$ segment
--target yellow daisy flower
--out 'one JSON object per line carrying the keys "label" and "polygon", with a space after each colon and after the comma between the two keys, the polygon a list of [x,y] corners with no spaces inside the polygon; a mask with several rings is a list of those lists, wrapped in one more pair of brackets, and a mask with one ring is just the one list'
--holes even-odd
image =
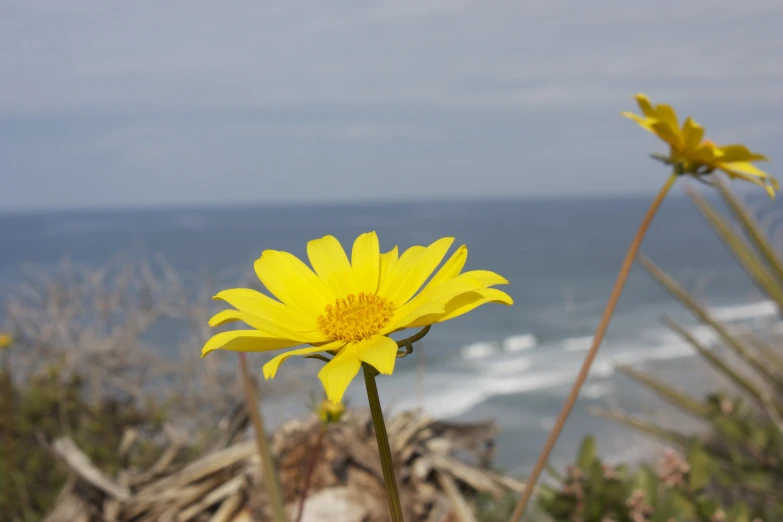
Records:
{"label": "yellow daisy flower", "polygon": [[636,94],[636,99],[644,116],[624,111],[622,115],[636,121],[641,127],[657,136],[670,145],[670,156],[665,159],[666,163],[678,166],[681,174],[690,174],[698,177],[712,172],[716,169],[723,171],[732,179],[740,178],[765,188],[773,199],[778,186],[777,180],[755,166],[752,162],[769,160],[765,156],[751,151],[745,145],[735,144],[719,146],[704,138],[704,128],[690,117],[686,118],[682,127],[679,126],[677,114],[671,106],[665,104],[653,105],[645,94]]}
{"label": "yellow daisy flower", "polygon": [[265,287],[277,300],[251,289],[231,289],[220,292],[213,298],[225,301],[236,309],[222,311],[210,319],[210,327],[233,321],[243,321],[254,329],[220,332],[208,340],[202,350],[202,356],[216,349],[250,352],[275,350],[306,344],[311,346],[281,353],[263,366],[265,379],[273,378],[282,362],[292,356],[305,356],[322,352],[335,356],[318,373],[330,401],[340,402],[349,384],[364,362],[383,374],[392,374],[399,346],[388,334],[404,329],[422,327],[452,319],[490,302],[512,305],[513,301],[506,293],[490,287],[509,282],[494,272],[479,270],[460,273],[467,259],[467,248],[462,244],[430,279],[452,244],[454,238],[443,238],[427,246],[413,246],[398,256],[398,247],[381,254],[376,232],[361,234],[354,242],[350,261],[338,240],[331,235],[310,241],[307,246],[307,253],[312,269],[291,253],[266,249],[254,264],[255,272]]}
{"label": "yellow daisy flower", "polygon": [[0,333],[0,349],[6,348],[10,346],[12,343],[12,337],[9,335],[4,333]]}

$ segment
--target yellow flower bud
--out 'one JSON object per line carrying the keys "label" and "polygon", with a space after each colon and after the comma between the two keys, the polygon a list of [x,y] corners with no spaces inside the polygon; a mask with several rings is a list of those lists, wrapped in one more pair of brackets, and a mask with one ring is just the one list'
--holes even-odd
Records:
{"label": "yellow flower bud", "polygon": [[339,403],[335,404],[325,398],[320,404],[317,410],[317,415],[322,422],[326,424],[339,422],[340,419],[344,413],[345,409],[343,403]]}

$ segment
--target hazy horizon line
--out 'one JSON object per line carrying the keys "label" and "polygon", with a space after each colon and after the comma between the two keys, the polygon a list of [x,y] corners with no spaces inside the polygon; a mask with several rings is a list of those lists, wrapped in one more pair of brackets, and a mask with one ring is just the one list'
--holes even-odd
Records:
{"label": "hazy horizon line", "polygon": [[[372,198],[360,200],[355,199],[264,201],[253,202],[247,201],[226,202],[216,203],[207,201],[180,203],[176,202],[168,203],[97,205],[88,205],[57,207],[42,207],[38,206],[28,207],[6,208],[0,207],[0,216],[35,214],[55,214],[104,213],[138,211],[191,211],[239,209],[284,208],[304,207],[308,206],[320,208],[347,207],[364,207],[374,205],[388,206],[395,204],[445,204],[465,202],[469,203],[518,202],[542,202],[553,201],[641,199],[654,196],[652,192],[642,192],[618,193],[606,193],[518,195],[509,196],[505,195],[466,197],[462,196],[456,197],[448,196],[440,198],[426,197],[412,197],[404,201],[390,198]],[[684,193],[674,192],[669,195],[669,199],[685,197]]]}

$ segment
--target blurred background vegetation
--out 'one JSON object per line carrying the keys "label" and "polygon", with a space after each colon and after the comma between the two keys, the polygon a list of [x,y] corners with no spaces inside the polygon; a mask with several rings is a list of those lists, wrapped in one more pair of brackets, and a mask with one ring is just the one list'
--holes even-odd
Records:
{"label": "blurred background vegetation", "polygon": [[[783,520],[783,351],[776,331],[763,335],[722,323],[711,316],[709,310],[649,258],[638,259],[645,270],[722,342],[708,347],[671,316],[661,320],[697,352],[706,367],[715,373],[715,389],[702,397],[689,395],[680,384],[626,365],[621,372],[666,402],[674,413],[695,419],[698,429],[673,429],[644,416],[628,414],[620,409],[593,409],[593,414],[661,442],[667,449],[650,462],[605,462],[600,456],[602,441],[588,436],[576,452],[573,464],[564,469],[549,468],[549,476],[539,488],[536,505],[526,519],[577,522],[630,522],[651,521],[746,522]],[[55,335],[46,329],[15,329],[19,341],[3,351],[0,429],[3,439],[0,473],[2,520],[32,522],[43,519],[56,503],[63,487],[77,479],[52,448],[52,442],[67,435],[104,474],[114,478],[129,469],[143,470],[155,466],[167,449],[163,433],[173,418],[190,418],[188,444],[165,465],[180,468],[215,444],[214,418],[230,419],[240,404],[238,390],[226,385],[223,394],[199,396],[189,386],[220,388],[219,381],[230,383],[231,368],[213,368],[201,373],[183,361],[181,371],[155,376],[163,382],[181,382],[168,393],[136,394],[150,376],[116,371],[128,357],[143,357],[127,347],[127,339],[115,339],[117,350],[104,341],[130,329],[92,328],[89,321],[81,320],[81,340],[91,333],[94,346],[103,346],[102,357],[84,355],[74,362],[55,350],[46,351],[45,335]],[[754,283],[771,300],[783,309],[783,262],[764,231],[741,202],[725,185],[717,185],[728,213],[691,191],[692,201]],[[106,321],[114,305],[135,311],[134,325],[151,324],[150,316],[175,308],[160,289],[172,281],[171,273],[156,280],[146,275],[147,287],[137,286],[119,293],[136,297],[119,299],[111,305],[111,285],[100,291],[85,292],[85,279],[69,276],[70,286],[50,282],[46,293],[39,286],[37,313],[61,303],[60,315],[86,305],[103,310]],[[507,521],[518,495],[511,484],[504,494],[488,494],[467,486],[468,482],[455,481],[477,522]],[[191,308],[187,316],[196,322],[208,312]],[[41,353],[21,353],[24,344],[36,345]],[[29,320],[30,312],[17,303],[17,313]],[[192,370],[192,383],[177,380]],[[98,361],[111,361],[111,367],[94,368]]]}

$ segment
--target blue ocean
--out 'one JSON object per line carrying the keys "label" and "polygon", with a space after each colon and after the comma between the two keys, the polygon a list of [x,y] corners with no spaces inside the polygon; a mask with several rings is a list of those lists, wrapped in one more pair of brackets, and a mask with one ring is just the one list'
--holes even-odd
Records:
{"label": "blue ocean", "polygon": [[[66,258],[79,265],[99,266],[121,252],[124,256],[159,254],[194,281],[206,275],[228,285],[232,269],[249,271],[263,249],[286,250],[304,258],[306,241],[331,233],[348,246],[360,232],[377,230],[383,252],[398,244],[402,248],[451,235],[469,247],[467,269],[491,269],[511,281],[506,289],[515,300],[515,306],[488,305],[451,322],[436,326],[420,344],[423,388],[417,391],[417,354],[399,361],[394,376],[379,378],[381,398],[391,411],[421,406],[432,415],[454,419],[495,419],[500,425],[496,462],[508,472],[523,472],[531,466],[579,368],[629,242],[650,201],[650,196],[582,199],[467,201],[242,207],[0,213],[0,290],[10,290],[28,266],[46,270]],[[687,380],[697,362],[690,347],[661,325],[660,318],[664,313],[689,326],[706,343],[715,339],[639,267],[635,266],[588,383],[554,455],[558,463],[571,458],[582,435],[597,432],[602,453],[619,453],[631,433],[588,414],[590,406],[620,404],[631,412],[644,410],[644,392],[614,370],[617,364],[632,364],[674,381]],[[665,202],[641,250],[707,304],[718,317],[764,329],[777,321],[777,309],[757,290],[687,197],[676,193]],[[306,400],[298,396],[266,407],[291,416],[301,414]],[[347,392],[351,405],[366,403],[361,377],[356,379]],[[760,198],[752,202],[762,214],[776,208]],[[300,362],[315,365],[311,382],[303,383],[303,389],[315,389],[317,360]]]}

